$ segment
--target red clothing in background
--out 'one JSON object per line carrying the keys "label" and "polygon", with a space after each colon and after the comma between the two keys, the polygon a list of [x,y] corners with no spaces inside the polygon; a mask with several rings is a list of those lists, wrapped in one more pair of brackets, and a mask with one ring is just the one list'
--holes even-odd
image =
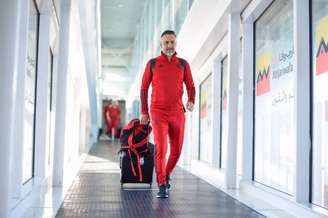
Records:
{"label": "red clothing in background", "polygon": [[114,134],[116,137],[117,133],[117,129],[120,122],[120,115],[121,111],[119,106],[118,105],[114,105],[110,104],[105,108],[105,115],[107,127],[107,133],[110,134],[112,133],[112,129],[114,128]]}

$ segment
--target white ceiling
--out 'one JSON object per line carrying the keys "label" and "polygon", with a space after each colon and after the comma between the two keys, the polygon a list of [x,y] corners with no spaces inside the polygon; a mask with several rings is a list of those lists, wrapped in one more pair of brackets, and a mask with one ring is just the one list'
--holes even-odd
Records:
{"label": "white ceiling", "polygon": [[135,72],[130,72],[129,68],[131,60],[134,38],[137,32],[137,27],[141,17],[146,0],[101,0],[101,13],[102,45],[102,80],[103,94],[110,97],[123,98],[127,95],[130,85],[135,77]]}
{"label": "white ceiling", "polygon": [[[135,79],[135,72],[130,71],[131,58],[133,47],[134,38],[137,32],[138,25],[147,0],[101,0],[101,8],[102,54],[102,94],[110,97],[117,98],[125,98],[129,91],[131,85]],[[252,0],[241,0],[241,9],[245,8]]]}

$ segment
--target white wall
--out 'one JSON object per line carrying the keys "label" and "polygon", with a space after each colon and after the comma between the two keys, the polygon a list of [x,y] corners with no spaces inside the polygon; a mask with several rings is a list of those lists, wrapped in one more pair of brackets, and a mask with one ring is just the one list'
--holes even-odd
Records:
{"label": "white wall", "polygon": [[[302,51],[298,56],[297,66],[302,76],[297,82],[298,91],[302,97],[298,102],[298,110],[294,112],[298,115],[297,141],[299,140],[297,152],[298,170],[295,182],[297,189],[295,196],[291,197],[278,191],[255,184],[252,180],[253,161],[252,156],[253,145],[252,139],[253,117],[252,119],[253,101],[253,23],[270,4],[272,0],[253,0],[240,15],[239,1],[235,0],[229,1],[195,1],[195,2],[183,25],[178,38],[178,54],[190,61],[196,88],[196,99],[195,112],[187,114],[187,126],[185,134],[185,142],[182,157],[183,161],[178,162],[181,166],[212,184],[220,188],[250,206],[263,211],[270,209],[278,211],[277,214],[291,214],[298,217],[325,217],[309,206],[309,172],[304,172],[304,168],[308,169],[309,145],[308,137],[309,127],[308,119],[300,119],[309,116],[308,110],[303,108],[309,108],[308,102],[304,97],[308,98],[309,89],[307,81],[309,59],[308,55],[308,47],[303,45],[309,43],[307,31],[301,30],[304,26],[308,27],[308,21],[304,17],[309,8],[308,1],[294,1],[294,28],[297,27],[294,38],[296,50]],[[242,147],[242,181],[238,177],[236,171],[237,152],[241,152],[236,150],[238,125],[236,121],[238,114],[235,109],[230,107],[228,101],[228,110],[234,111],[230,115],[229,130],[231,135],[228,143],[230,151],[228,157],[228,163],[230,160],[230,168],[228,172],[219,169],[217,164],[218,158],[217,151],[220,138],[212,133],[212,143],[210,147],[213,154],[209,164],[198,161],[199,137],[199,85],[208,74],[214,71],[213,86],[213,98],[220,98],[220,69],[219,62],[227,53],[232,54],[228,63],[228,73],[230,78],[233,73],[235,80],[237,70],[240,64],[243,75],[243,116],[242,125],[243,132]],[[219,103],[216,99],[212,99],[213,109],[212,122],[216,122],[219,118]],[[243,62],[239,64],[240,53],[239,49],[240,43],[240,37],[243,37]],[[229,93],[238,91],[238,80],[235,84],[230,83]],[[257,198],[263,205],[254,203],[251,198]],[[228,96],[234,98],[234,105],[239,105],[235,96]],[[218,131],[219,125],[213,123],[213,127]]]}
{"label": "white wall", "polygon": [[[85,49],[81,35],[81,19],[79,11],[79,1],[72,1],[69,6],[64,4],[59,8],[55,8],[52,0],[41,0],[36,2],[40,13],[37,85],[35,135],[35,162],[34,177],[24,185],[21,183],[22,173],[22,162],[23,140],[18,140],[24,129],[24,125],[18,125],[25,116],[18,116],[16,122],[6,124],[8,129],[18,133],[10,135],[11,151],[8,157],[8,163],[3,167],[11,167],[11,175],[3,177],[10,181],[9,198],[9,205],[3,204],[4,210],[8,209],[10,217],[19,217],[24,214],[44,207],[41,201],[49,190],[54,194],[56,189],[52,190],[53,169],[60,167],[63,172],[61,180],[63,181],[59,187],[60,191],[57,203],[52,203],[54,214],[64,196],[68,186],[71,182],[94,141],[91,137],[92,126],[91,111],[96,111],[96,106],[91,104],[89,95],[90,89],[88,85],[85,54]],[[20,66],[13,84],[19,86],[19,90],[24,90],[25,65],[28,43],[28,22],[19,22],[19,26],[13,36],[18,37],[19,41],[12,41],[18,50],[13,50],[13,56],[18,63],[13,66]],[[54,110],[50,114],[48,90],[49,92],[49,50],[53,51],[53,102]],[[19,1],[17,5],[18,10],[13,10],[14,16],[23,21],[28,21],[29,1]],[[18,115],[24,111],[24,98],[17,91],[17,95],[9,96],[15,104],[13,111]],[[55,158],[54,154],[58,151],[58,146],[54,146],[60,136],[63,142],[60,158]],[[59,49],[64,40],[60,38],[67,36],[67,46],[66,55],[61,53]],[[65,24],[70,32],[63,37],[60,30]],[[60,121],[65,128],[62,136],[59,130],[56,121]],[[65,71],[66,83],[58,75],[63,68]],[[62,16],[67,16],[69,20],[62,19],[55,13],[60,10]],[[6,26],[1,29],[8,29],[12,24],[7,21],[12,18],[7,17]],[[58,105],[62,106],[62,112],[57,111]],[[9,183],[1,183],[0,186],[8,186]],[[65,68],[58,65],[67,63]],[[66,84],[64,93],[62,83]],[[62,103],[63,93],[66,100]],[[58,164],[54,166],[54,158]],[[6,94],[10,90],[3,90]],[[71,9],[65,11],[64,7]],[[52,126],[52,132],[48,129]],[[7,217],[1,213],[1,217]],[[63,57],[67,58],[66,62]]]}

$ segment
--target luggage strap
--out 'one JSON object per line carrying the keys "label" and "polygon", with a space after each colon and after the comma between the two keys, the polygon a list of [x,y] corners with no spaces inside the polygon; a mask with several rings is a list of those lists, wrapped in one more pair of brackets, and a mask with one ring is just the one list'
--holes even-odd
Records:
{"label": "luggage strap", "polygon": [[135,166],[134,166],[131,154],[131,151],[136,155],[137,159],[137,164],[139,175],[139,181],[142,182],[143,180],[143,176],[141,168],[140,159],[140,155],[136,149],[137,148],[143,145],[149,141],[149,133],[150,127],[148,127],[148,133],[147,137],[138,143],[134,144],[132,140],[134,133],[129,136],[128,141],[128,146],[123,146],[120,148],[125,148],[129,151],[128,152],[130,159],[130,163],[132,171],[135,177],[136,175],[137,177],[136,169],[135,171]]}
{"label": "luggage strap", "polygon": [[128,138],[128,146],[132,148],[137,148],[147,143],[149,139],[149,133],[146,138],[145,138],[139,142],[137,143],[133,143],[134,131]]}
{"label": "luggage strap", "polygon": [[126,148],[128,152],[130,159],[130,163],[132,171],[134,176],[136,177],[137,175],[134,164],[133,163],[131,152],[132,151],[135,155],[137,158],[137,164],[139,176],[139,181],[141,182],[143,181],[143,177],[141,167],[140,160],[140,156],[136,150],[137,149],[132,148],[128,146],[122,146],[122,149]]}

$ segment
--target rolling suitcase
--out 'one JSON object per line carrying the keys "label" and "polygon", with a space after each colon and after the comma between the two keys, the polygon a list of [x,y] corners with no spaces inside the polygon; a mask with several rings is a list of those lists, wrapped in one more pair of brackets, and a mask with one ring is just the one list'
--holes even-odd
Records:
{"label": "rolling suitcase", "polygon": [[[154,150],[154,146],[152,143],[148,143],[148,147],[150,148],[148,153],[138,159],[138,158],[135,154],[131,153],[131,157],[128,151],[123,151],[125,150],[120,151],[120,158],[121,178],[121,186],[122,188],[125,183],[143,183],[148,184],[152,186],[153,175],[154,163],[154,156],[153,154]],[[137,167],[140,166],[140,168]],[[139,160],[139,165],[138,163]]]}
{"label": "rolling suitcase", "polygon": [[151,143],[149,143],[149,137],[151,130],[151,126],[147,125],[141,125],[139,119],[133,119],[122,129],[120,137],[121,148],[119,152],[120,163],[121,173],[121,188],[126,183],[145,183],[151,186],[153,177],[154,161],[154,145]]}

